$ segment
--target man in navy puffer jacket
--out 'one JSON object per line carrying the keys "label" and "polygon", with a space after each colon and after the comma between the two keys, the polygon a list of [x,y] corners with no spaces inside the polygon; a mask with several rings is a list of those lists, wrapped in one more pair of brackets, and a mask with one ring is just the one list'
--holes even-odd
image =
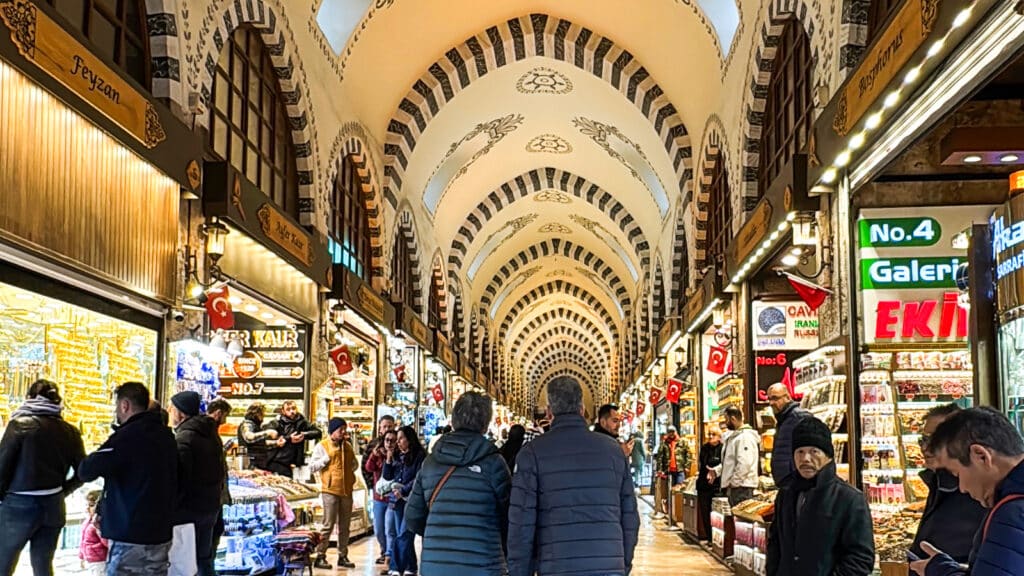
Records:
{"label": "man in navy puffer jacket", "polygon": [[629,466],[617,442],[608,436],[590,432],[583,417],[582,391],[578,382],[568,377],[558,377],[547,386],[548,410],[554,418],[550,431],[524,446],[517,458],[513,477],[508,536],[509,572],[511,576],[625,576],[630,572],[639,529],[639,519]]}
{"label": "man in navy puffer jacket", "polygon": [[504,460],[496,448],[484,435],[493,417],[492,399],[480,393],[466,391],[457,401],[452,413],[453,431],[440,438],[432,453],[427,456],[414,484],[405,512],[405,520],[409,529],[423,536],[420,569],[421,576],[504,576],[508,574],[504,551],[507,526],[510,489],[510,474]]}
{"label": "man in navy puffer jacket", "polygon": [[911,570],[922,576],[1019,576],[1024,574],[1024,452],[1024,442],[1019,433],[1004,415],[988,406],[961,411],[950,417],[937,428],[929,443],[929,448],[938,459],[939,465],[958,477],[960,489],[991,510],[984,524],[975,536],[968,567],[961,566],[950,557],[926,543],[921,544],[929,558],[911,562]]}

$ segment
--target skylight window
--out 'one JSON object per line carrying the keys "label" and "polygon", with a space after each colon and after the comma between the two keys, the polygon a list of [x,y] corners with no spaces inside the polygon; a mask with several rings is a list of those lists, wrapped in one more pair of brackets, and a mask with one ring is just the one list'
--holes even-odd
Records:
{"label": "skylight window", "polygon": [[316,16],[316,21],[318,26],[330,45],[335,55],[340,55],[353,32],[359,24],[373,0],[323,0]]}
{"label": "skylight window", "polygon": [[723,57],[727,55],[730,49],[740,21],[740,16],[736,0],[697,0],[697,2],[714,28],[719,41]]}

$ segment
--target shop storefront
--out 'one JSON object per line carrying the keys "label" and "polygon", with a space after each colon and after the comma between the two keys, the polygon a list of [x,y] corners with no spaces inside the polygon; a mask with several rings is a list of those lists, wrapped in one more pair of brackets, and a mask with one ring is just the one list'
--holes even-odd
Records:
{"label": "shop storefront", "polygon": [[458,369],[453,375],[450,385],[450,406],[454,407],[454,405],[462,394],[469,391],[482,391],[476,384],[476,374],[475,367],[463,352],[457,352],[456,354],[458,361]]}
{"label": "shop storefront", "polygon": [[431,396],[427,405],[420,404],[420,393],[425,375],[427,356],[431,355],[433,334],[411,308],[399,302],[395,302],[396,318],[396,327],[394,336],[388,338],[388,354],[389,369],[385,381],[384,399],[378,410],[378,417],[391,413],[401,425],[418,426],[419,420],[427,418],[436,421],[439,411],[442,416],[444,412],[439,410],[437,401]]}
{"label": "shop storefront", "polygon": [[[29,11],[0,11],[0,184],[3,199],[0,211],[0,428],[5,427],[12,411],[22,403],[28,386],[38,377],[57,382],[64,399],[64,417],[82,431],[87,452],[93,450],[110,435],[113,389],[125,381],[140,381],[157,396],[163,386],[165,320],[175,303],[179,204],[182,191],[196,191],[202,146],[198,138],[123,72],[89,50],[89,42],[46,3],[32,4]],[[60,536],[54,567],[57,575],[79,574],[78,543],[86,510],[84,494],[98,486],[91,484],[66,498],[67,526]],[[15,574],[30,574],[27,550]],[[94,90],[97,80],[104,82],[105,90]]]}
{"label": "shop storefront", "polygon": [[451,396],[450,383],[454,378],[457,365],[456,355],[450,346],[447,338],[441,331],[434,329],[433,334],[433,354],[426,359],[425,366],[425,376],[420,389],[420,405],[423,412],[423,416],[418,423],[420,433],[428,442],[436,434],[437,428],[448,424],[449,408],[455,404]]}
{"label": "shop storefront", "polygon": [[1001,407],[1020,432],[1024,435],[1024,193],[1016,183],[1017,178],[1011,178],[1011,199],[992,216],[990,229],[993,256],[995,263],[996,310],[998,315],[998,357]]}

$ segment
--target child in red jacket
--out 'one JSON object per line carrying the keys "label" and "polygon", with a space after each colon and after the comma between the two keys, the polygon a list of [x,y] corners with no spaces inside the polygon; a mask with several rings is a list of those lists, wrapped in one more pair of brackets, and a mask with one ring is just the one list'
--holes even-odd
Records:
{"label": "child in red jacket", "polygon": [[96,576],[104,576],[106,572],[107,557],[109,549],[107,541],[102,538],[98,528],[100,519],[96,512],[101,493],[99,490],[89,492],[86,497],[88,510],[88,516],[83,525],[79,556],[89,574]]}

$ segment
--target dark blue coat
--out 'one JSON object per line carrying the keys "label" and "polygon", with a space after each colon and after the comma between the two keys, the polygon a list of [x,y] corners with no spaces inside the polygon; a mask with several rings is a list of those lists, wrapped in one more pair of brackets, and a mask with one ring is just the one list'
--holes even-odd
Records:
{"label": "dark blue coat", "polygon": [[415,456],[399,455],[392,463],[385,463],[382,472],[382,479],[393,481],[401,484],[402,499],[397,498],[393,493],[388,495],[389,502],[395,506],[404,507],[408,498],[412,491],[414,481],[424,461],[425,454],[421,452]]}
{"label": "dark blue coat", "polygon": [[792,443],[792,437],[794,429],[799,422],[811,414],[799,407],[798,403],[792,402],[777,415],[777,428],[774,440],[771,462],[771,472],[776,486],[780,488],[789,484],[795,471],[795,467],[793,462],[794,450]]}
{"label": "dark blue coat", "polygon": [[980,504],[967,494],[960,492],[957,478],[945,470],[937,472],[926,470],[919,475],[929,488],[926,505],[912,546],[909,551],[921,558],[927,558],[920,545],[926,541],[959,562],[965,563],[969,561],[974,537],[986,518],[987,512]]}
{"label": "dark blue coat", "polygon": [[[503,576],[507,574],[504,548],[507,529],[511,477],[505,461],[493,444],[478,432],[458,430],[443,436],[426,458],[414,484],[405,512],[405,520],[409,529],[423,536],[420,572],[423,576],[444,576],[454,574],[465,576]],[[454,470],[437,495],[432,508],[428,509],[428,504],[439,482],[453,465]]]}
{"label": "dark blue coat", "polygon": [[512,484],[508,542],[510,576],[532,576],[537,573],[547,576],[607,576],[629,574],[639,531],[639,519],[628,462],[617,442],[607,436],[590,432],[584,419],[578,415],[563,414],[556,417],[549,431],[523,447],[517,458]]}
{"label": "dark blue coat", "polygon": [[[970,572],[962,571],[957,562],[945,554],[937,556],[928,564],[926,576],[960,576],[966,574],[973,576],[1021,576],[1024,572],[1024,498],[1018,498],[1007,502],[989,514],[987,538],[983,535],[984,525],[976,534],[969,564]],[[1020,463],[996,489],[995,499],[997,503],[1010,496],[1017,495],[1024,495],[1024,463]]]}

